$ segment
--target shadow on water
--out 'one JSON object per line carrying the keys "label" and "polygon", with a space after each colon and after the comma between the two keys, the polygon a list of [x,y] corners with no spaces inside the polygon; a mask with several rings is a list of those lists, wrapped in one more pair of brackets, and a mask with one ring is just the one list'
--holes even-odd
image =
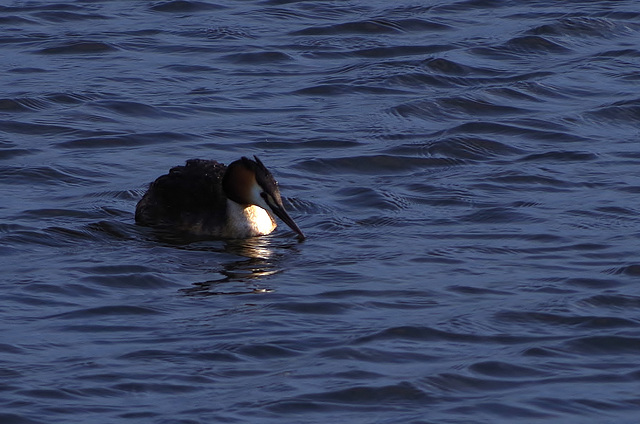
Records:
{"label": "shadow on water", "polygon": [[[268,293],[274,290],[269,288],[255,286],[265,278],[281,273],[283,269],[281,263],[285,255],[285,251],[293,247],[294,243],[287,245],[276,245],[272,239],[267,237],[259,237],[251,239],[222,241],[222,252],[241,258],[225,261],[219,265],[223,268],[219,272],[223,278],[194,283],[192,287],[181,290],[182,293],[193,296],[235,295]],[[188,249],[208,249],[211,241],[194,242],[188,245]],[[242,289],[226,290],[224,289],[228,283],[242,283]],[[213,249],[219,251],[217,247]]]}
{"label": "shadow on water", "polygon": [[[267,293],[274,290],[256,285],[265,278],[283,272],[282,262],[288,251],[296,247],[297,241],[283,242],[271,236],[240,239],[221,240],[146,228],[138,227],[142,236],[153,243],[179,250],[194,252],[209,252],[220,255],[221,260],[217,266],[216,273],[222,277],[193,283],[191,287],[182,289],[181,292],[190,296],[208,296],[230,294],[234,295]],[[233,283],[233,289],[228,288],[229,283]]]}

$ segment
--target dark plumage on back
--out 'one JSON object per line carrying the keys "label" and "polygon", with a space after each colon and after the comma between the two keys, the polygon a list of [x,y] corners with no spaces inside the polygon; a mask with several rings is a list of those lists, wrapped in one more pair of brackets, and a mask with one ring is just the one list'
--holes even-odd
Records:
{"label": "dark plumage on back", "polygon": [[[223,219],[225,214],[226,197],[222,191],[221,182],[227,167],[213,160],[192,159],[187,161],[186,165],[173,167],[168,174],[161,176],[151,183],[149,189],[137,206],[135,216],[136,222],[143,225],[159,227],[167,226],[181,228],[185,222],[201,221],[205,225],[207,220],[212,218]],[[216,211],[221,215],[216,217],[210,215]]]}

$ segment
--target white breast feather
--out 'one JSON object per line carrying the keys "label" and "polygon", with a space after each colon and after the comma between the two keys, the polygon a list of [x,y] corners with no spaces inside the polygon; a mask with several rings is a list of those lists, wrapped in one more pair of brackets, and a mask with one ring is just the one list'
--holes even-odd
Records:
{"label": "white breast feather", "polygon": [[232,201],[228,200],[228,205],[227,209],[228,217],[228,224],[227,226],[229,234],[228,236],[241,238],[268,234],[272,232],[277,226],[275,222],[266,210],[258,206],[252,205],[248,207],[244,207]]}

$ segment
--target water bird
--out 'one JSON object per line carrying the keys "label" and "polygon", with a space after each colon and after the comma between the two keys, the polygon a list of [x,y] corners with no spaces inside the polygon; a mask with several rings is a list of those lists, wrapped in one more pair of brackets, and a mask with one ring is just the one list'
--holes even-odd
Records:
{"label": "water bird", "polygon": [[199,236],[208,236],[218,238],[247,238],[271,233],[277,226],[273,215],[278,217],[303,239],[304,234],[285,210],[277,181],[256,155],[254,160],[244,157],[226,166],[214,160],[193,159],[187,160],[185,165],[178,166],[171,168],[168,174],[160,176],[152,183],[136,207],[135,220],[137,224],[170,231],[183,232]]}

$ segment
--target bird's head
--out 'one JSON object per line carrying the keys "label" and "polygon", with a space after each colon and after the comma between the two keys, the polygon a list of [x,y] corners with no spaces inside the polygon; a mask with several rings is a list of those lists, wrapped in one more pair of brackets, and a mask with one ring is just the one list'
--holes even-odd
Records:
{"label": "bird's head", "polygon": [[255,161],[245,157],[231,163],[228,167],[223,177],[222,186],[227,197],[231,200],[241,205],[255,205],[262,208],[278,217],[302,238],[304,238],[304,234],[285,210],[277,182],[270,172],[264,165],[257,156],[254,156]]}

